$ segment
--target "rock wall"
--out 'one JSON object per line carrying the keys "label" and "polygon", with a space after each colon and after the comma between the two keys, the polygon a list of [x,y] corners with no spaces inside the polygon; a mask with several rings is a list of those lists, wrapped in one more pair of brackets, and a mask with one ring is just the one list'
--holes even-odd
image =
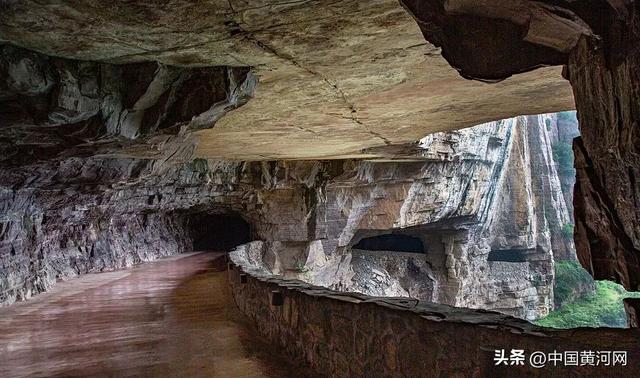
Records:
{"label": "rock wall", "polygon": [[[407,10],[412,13],[427,40],[442,48],[442,56],[466,78],[488,81],[501,81],[513,74],[550,64],[565,64],[564,75],[572,84],[582,136],[574,143],[577,174],[574,205],[576,218],[575,240],[580,263],[598,279],[609,279],[622,283],[628,291],[640,289],[640,184],[640,164],[638,160],[639,78],[637,67],[640,54],[640,4],[635,0],[623,1],[598,0],[589,2],[523,1],[514,2],[497,0],[480,3],[474,1],[402,0]],[[514,48],[518,51],[517,58],[513,57]]]}
{"label": "rock wall", "polygon": [[[446,161],[427,164],[422,173],[427,180],[413,183],[394,224],[376,228],[375,222],[367,222],[365,228],[383,230],[387,228],[419,228],[412,235],[421,235],[428,248],[426,259],[430,271],[425,282],[431,280],[436,288],[431,298],[412,295],[416,298],[465,307],[495,309],[524,318],[533,319],[546,315],[553,306],[553,257],[557,248],[560,253],[565,243],[554,243],[559,237],[560,226],[569,221],[554,165],[550,159],[551,148],[544,124],[545,116],[535,117],[523,117],[479,126],[452,134],[435,134],[423,142],[430,153],[436,152],[442,155]],[[518,262],[508,257],[516,255],[523,256]],[[373,209],[370,213],[377,214],[390,212]],[[407,295],[398,290],[396,296]],[[429,231],[419,231],[426,226]],[[425,258],[413,257],[419,261]]]}
{"label": "rock wall", "polygon": [[56,58],[0,43],[0,110],[3,116],[0,132],[0,167],[25,166],[33,163],[70,157],[110,156],[163,157],[163,145],[171,139],[191,156],[196,145],[186,134],[190,131],[212,126],[227,112],[246,103],[254,91],[257,80],[246,68],[214,67],[186,68],[150,62],[120,65]]}
{"label": "rock wall", "polygon": [[[187,68],[149,62],[118,65],[52,57],[4,44],[0,44],[0,242],[0,303],[4,304],[23,299],[47,289],[58,280],[88,272],[114,269],[191,249],[192,243],[183,211],[208,201],[207,209],[215,207],[216,190],[230,186],[236,178],[216,177],[219,186],[207,185],[196,163],[182,164],[192,160],[195,146],[189,131],[212,126],[226,112],[247,102],[256,84],[255,78],[244,68],[212,67]],[[218,170],[222,176],[226,169],[233,171],[240,163],[225,163]]]}
{"label": "rock wall", "polygon": [[4,255],[0,269],[0,303],[5,304],[27,299],[33,295],[47,290],[54,285],[56,281],[71,278],[85,273],[106,271],[128,267],[138,263],[191,250],[191,241],[178,220],[158,214],[136,216],[132,215],[84,221],[78,224],[60,222],[57,217],[46,218],[51,215],[30,216],[25,214],[21,219],[3,223],[1,248]]}
{"label": "rock wall", "polygon": [[198,197],[199,187],[179,198],[161,197],[175,194],[165,193],[167,182],[152,179],[137,187],[131,186],[132,181],[143,179],[152,169],[154,163],[124,159],[69,159],[53,166],[40,165],[35,170],[38,174],[22,182],[16,171],[3,171],[3,187],[0,193],[2,211],[0,241],[0,303],[5,304],[24,299],[50,288],[58,279],[64,279],[84,273],[116,269],[168,255],[191,250],[190,235],[184,231],[184,218],[169,215],[171,208],[160,211],[160,203],[172,202],[176,206]]}
{"label": "rock wall", "polygon": [[[332,164],[312,163],[285,164],[228,162],[196,160],[186,164],[164,159],[147,160],[126,158],[79,158],[75,157],[0,170],[0,205],[2,210],[0,234],[0,303],[6,304],[27,298],[51,287],[56,281],[84,273],[114,269],[193,249],[192,233],[201,229],[195,223],[205,214],[240,214],[254,226],[255,237],[284,245],[281,253],[286,254],[286,245],[301,245],[314,236],[315,221],[306,225],[309,208],[314,206],[309,193],[316,191],[315,186]],[[184,152],[178,144],[177,149],[167,154],[178,156]]]}
{"label": "rock wall", "polygon": [[562,189],[566,204],[572,219],[574,211],[573,204],[573,199],[576,171],[575,171],[572,147],[574,139],[580,136],[579,126],[577,118],[576,112],[561,112],[550,118],[549,124],[551,141],[554,148],[554,160],[555,158]]}
{"label": "rock wall", "polygon": [[[2,249],[3,263],[2,302],[9,303],[47,289],[57,280],[86,272],[113,269],[192,248],[192,231],[195,214],[240,214],[252,225],[254,236],[264,242],[263,264],[274,274],[295,277],[320,285],[376,295],[405,296],[465,307],[492,308],[532,320],[546,314],[553,306],[553,254],[565,245],[555,242],[568,215],[550,153],[549,138],[544,124],[548,116],[532,116],[485,124],[458,132],[435,134],[417,143],[412,162],[370,162],[350,160],[317,162],[260,162],[250,163],[196,160],[186,164],[178,163],[189,154],[189,144],[167,143],[162,149],[166,159],[100,158],[55,158],[28,166],[6,168],[1,172],[4,184],[2,203],[4,209]],[[391,233],[417,236],[428,248],[426,255],[357,251],[352,248],[361,238]],[[493,254],[521,255],[520,261],[492,261]]]}
{"label": "rock wall", "polygon": [[[235,301],[242,312],[252,320],[260,334],[272,343],[281,347],[295,360],[307,363],[315,372],[333,377],[371,376],[375,377],[396,376],[416,377],[451,376],[511,376],[521,374],[534,377],[561,376],[584,376],[615,377],[627,375],[639,367],[640,351],[637,347],[638,330],[584,329],[561,331],[537,327],[527,322],[494,312],[464,309],[409,299],[385,298],[373,298],[362,294],[337,292],[297,281],[273,277],[257,268],[260,258],[255,248],[250,245],[231,253],[229,280]],[[544,369],[534,368],[526,361],[523,366],[496,366],[494,359],[496,350],[506,350],[508,355],[512,349],[524,350],[527,360],[532,352],[621,350],[628,351],[627,366],[565,366],[559,362],[557,367],[548,362]]]}
{"label": "rock wall", "polygon": [[[110,64],[54,58],[3,44],[0,48],[0,109],[9,115],[0,128],[0,147],[7,151],[2,160],[3,254],[2,303],[9,303],[49,288],[56,280],[90,271],[113,269],[191,248],[192,214],[238,212],[252,224],[256,238],[266,241],[264,263],[273,273],[299,277],[323,285],[381,295],[410,296],[461,306],[493,308],[530,319],[545,315],[552,306],[553,253],[565,253],[571,246],[557,232],[569,220],[551,155],[548,129],[542,126],[549,116],[525,117],[482,125],[468,130],[430,135],[416,144],[380,147],[375,154],[401,154],[408,162],[389,161],[259,162],[252,163],[194,160],[196,144],[191,131],[214,125],[225,113],[247,103],[256,86],[256,78],[245,68],[217,67],[186,68],[155,63]],[[386,233],[410,234],[420,238],[429,250],[422,256],[379,255],[351,250],[360,239]],[[519,261],[491,258],[501,254],[517,254]]]}
{"label": "rock wall", "polygon": [[562,226],[561,232],[557,241],[564,244],[566,248],[554,248],[554,257],[558,260],[576,260],[577,258],[573,240],[575,227],[574,222],[574,209],[573,205],[574,187],[576,180],[576,171],[574,167],[574,156],[572,148],[573,140],[580,136],[578,121],[575,112],[563,112],[553,115],[545,120],[550,136],[554,160],[564,199],[569,215],[570,222]]}
{"label": "rock wall", "polygon": [[[562,229],[570,220],[552,157],[550,137],[545,126],[549,116],[541,115],[494,122],[457,132],[434,134],[419,142],[415,161],[406,163],[382,162],[345,162],[339,175],[329,178],[313,197],[318,200],[307,213],[307,219],[315,219],[314,233],[309,233],[305,239],[269,241],[263,245],[262,258],[265,271],[344,291],[355,291],[377,296],[403,296],[467,307],[495,309],[527,319],[534,319],[546,315],[553,306],[553,265],[555,250],[564,255],[573,248],[572,241],[562,234]],[[426,248],[426,253],[403,253],[398,250],[368,251],[353,248],[363,238],[386,234],[407,235],[420,239]]]}
{"label": "rock wall", "polygon": [[[577,175],[575,191],[576,233],[576,243],[581,263],[597,279],[606,279],[620,282],[629,290],[640,290],[640,137],[638,125],[640,121],[640,74],[637,67],[640,60],[640,6],[636,1],[608,6],[602,14],[591,21],[601,37],[600,41],[583,39],[570,58],[566,74],[574,89],[582,136],[574,143]],[[613,29],[609,23],[617,25]]]}

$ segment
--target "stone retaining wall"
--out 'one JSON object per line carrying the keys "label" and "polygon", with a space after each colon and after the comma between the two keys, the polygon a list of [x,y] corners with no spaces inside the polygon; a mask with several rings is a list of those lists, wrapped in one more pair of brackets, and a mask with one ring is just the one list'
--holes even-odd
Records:
{"label": "stone retaining wall", "polygon": [[[242,312],[255,323],[258,332],[270,342],[284,349],[294,359],[305,362],[315,371],[331,377],[375,377],[392,376],[415,377],[462,377],[555,376],[633,376],[640,367],[640,332],[636,329],[581,329],[561,331],[537,327],[525,321],[490,311],[464,309],[406,299],[376,298],[354,293],[341,293],[297,281],[271,276],[253,267],[245,252],[241,255],[233,251],[230,256],[229,282],[236,303]],[[588,366],[562,367],[531,368],[525,360],[525,366],[494,366],[495,349],[505,349],[508,356],[511,349],[523,349],[528,359],[531,352],[576,351],[627,351],[627,366]]]}

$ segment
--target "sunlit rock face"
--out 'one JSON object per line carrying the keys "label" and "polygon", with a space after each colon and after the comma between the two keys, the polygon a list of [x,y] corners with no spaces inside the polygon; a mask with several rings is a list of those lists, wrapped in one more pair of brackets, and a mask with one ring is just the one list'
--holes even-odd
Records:
{"label": "sunlit rock face", "polygon": [[[315,284],[383,296],[407,296],[461,306],[492,308],[529,319],[544,315],[552,307],[553,261],[555,252],[572,246],[562,242],[559,229],[569,217],[551,155],[550,136],[546,124],[556,124],[555,116],[542,115],[493,122],[457,132],[434,134],[406,148],[415,152],[413,162],[367,162],[351,160],[316,162],[270,162],[254,163],[196,160],[187,164],[170,164],[166,160],[110,158],[67,158],[25,167],[3,169],[3,250],[2,302],[24,299],[53,285],[56,280],[91,271],[109,270],[192,249],[194,222],[203,219],[202,214],[239,214],[251,224],[253,239],[261,240],[255,263],[270,273],[300,278]],[[420,241],[423,251],[406,253],[388,248],[382,251],[358,250],[361,240],[390,234],[410,236]]]}
{"label": "sunlit rock face", "polygon": [[517,118],[485,124],[456,132],[433,134],[418,143],[419,156],[424,160],[404,163],[345,162],[342,174],[331,178],[317,193],[318,202],[309,214],[316,217],[314,232],[318,239],[303,243],[285,240],[261,243],[250,248],[254,265],[268,272],[297,278],[316,284],[346,291],[356,291],[377,296],[405,296],[459,306],[495,309],[528,319],[534,319],[547,314],[553,307],[554,252],[575,259],[572,241],[562,234],[562,228],[570,219],[552,156],[550,132],[556,125],[556,117],[544,115]]}
{"label": "sunlit rock face", "polygon": [[[639,121],[638,62],[640,58],[640,8],[637,1],[518,1],[478,1],[401,0],[415,18],[427,40],[442,48],[442,55],[466,77],[479,80],[493,81],[546,64],[566,64],[564,74],[572,84],[582,135],[574,144],[577,172],[575,201],[577,253],[583,266],[597,278],[616,280],[632,291],[640,288],[640,199],[637,125]],[[518,59],[509,59],[514,48],[518,51]]]}

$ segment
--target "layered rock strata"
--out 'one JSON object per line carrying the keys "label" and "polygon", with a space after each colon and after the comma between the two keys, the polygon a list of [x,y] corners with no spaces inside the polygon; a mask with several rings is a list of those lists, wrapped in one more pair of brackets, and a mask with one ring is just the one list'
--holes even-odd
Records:
{"label": "layered rock strata", "polygon": [[55,58],[7,45],[0,45],[0,110],[3,116],[0,132],[0,167],[23,166],[43,161],[68,157],[113,156],[132,156],[162,159],[165,143],[177,144],[191,157],[196,146],[189,134],[193,131],[214,125],[225,113],[246,103],[255,89],[258,80],[245,68],[215,67],[189,68],[165,65],[154,62],[119,65]]}
{"label": "layered rock strata", "polygon": [[[351,160],[316,162],[273,162],[251,163],[197,160],[181,165],[168,160],[93,158],[69,158],[3,170],[3,262],[2,301],[8,303],[47,289],[57,280],[86,272],[112,269],[190,249],[203,214],[239,214],[252,226],[252,237],[261,240],[261,265],[271,273],[300,278],[323,286],[387,296],[406,296],[466,307],[493,308],[530,319],[545,315],[553,305],[553,252],[564,245],[555,241],[568,217],[555,167],[551,159],[550,135],[544,125],[551,116],[541,115],[494,122],[458,132],[431,135],[411,147],[416,153],[411,162],[367,162]],[[423,254],[389,251],[360,251],[353,247],[362,239],[385,234],[410,235],[420,239],[427,248]],[[184,154],[180,147],[168,155]]]}
{"label": "layered rock strata", "polygon": [[[12,79],[1,84],[0,92],[9,127],[2,129],[3,165],[19,169],[4,172],[10,197],[38,181],[28,164],[45,160],[50,164],[61,164],[72,156],[98,156],[148,158],[184,162],[192,159],[194,151],[204,157],[255,159],[375,156],[370,149],[394,147],[429,132],[462,127],[509,114],[524,113],[522,106],[539,111],[572,107],[566,83],[557,78],[557,69],[544,69],[522,74],[545,65],[566,64],[565,74],[574,89],[583,137],[575,143],[577,174],[576,203],[576,239],[581,262],[598,278],[615,279],[630,289],[638,289],[640,243],[638,227],[639,170],[637,156],[639,9],[637,1],[495,1],[409,1],[402,2],[430,44],[423,41],[406,13],[394,2],[289,3],[279,5],[216,3],[201,9],[201,17],[191,17],[190,3],[125,4],[115,12],[110,4],[90,1],[61,4],[7,3],[0,17],[0,40],[61,57],[52,58],[3,46],[3,77]],[[312,223],[324,210],[310,205],[324,198],[318,183],[274,188],[250,206],[256,217],[287,243],[315,240],[330,228]],[[219,109],[229,110],[245,101],[233,101],[234,88],[252,88],[247,69],[251,65],[264,81],[253,102],[219,120]],[[178,77],[200,73],[208,94],[215,88],[216,95],[186,99]],[[261,211],[274,203],[291,211],[292,221],[282,228]],[[520,75],[491,86],[460,80],[439,58],[440,47],[444,58],[465,77],[496,83],[516,73]],[[282,246],[292,255],[306,250],[304,244]],[[218,122],[216,126],[193,134],[186,131]],[[306,213],[288,204],[304,200]],[[116,62],[124,65],[71,60],[67,58]],[[353,41],[349,53],[344,53],[344,41]],[[294,228],[295,221],[303,221],[303,232]],[[147,60],[163,61],[161,65],[139,62]],[[307,143],[310,137],[317,139],[312,149]],[[42,168],[56,177],[52,166]],[[99,15],[87,23],[86,14]],[[328,17],[306,17],[314,12]],[[39,210],[24,213],[28,218]],[[9,224],[15,215],[6,214]]]}
{"label": "layered rock strata", "polygon": [[[639,85],[638,62],[640,54],[640,4],[636,1],[595,1],[591,2],[561,1],[491,1],[480,4],[474,1],[402,0],[408,11],[412,13],[427,40],[442,48],[443,57],[465,77],[488,81],[499,81],[513,74],[534,69],[545,64],[566,64],[564,73],[573,88],[582,136],[573,144],[576,157],[577,179],[575,194],[576,244],[581,263],[598,279],[608,279],[620,282],[630,291],[640,288],[640,187],[639,183],[640,167],[638,160]],[[512,60],[514,47],[518,50],[517,58]]]}
{"label": "layered rock strata", "polygon": [[[0,65],[4,74],[0,107],[8,116],[3,127],[3,251],[2,302],[9,303],[47,289],[57,280],[87,272],[113,269],[192,248],[196,213],[239,213],[252,224],[255,237],[266,241],[264,263],[276,274],[297,275],[324,285],[379,295],[409,296],[462,306],[495,308],[531,319],[544,315],[552,305],[552,253],[568,249],[557,232],[568,220],[551,159],[549,133],[542,125],[553,117],[531,117],[484,125],[472,130],[432,135],[415,144],[388,146],[370,152],[393,160],[401,156],[409,162],[275,162],[253,163],[193,160],[196,148],[195,130],[214,125],[226,113],[246,104],[255,91],[257,80],[247,69],[222,67],[186,68],[153,63],[111,64],[59,59],[5,45],[0,51]],[[416,234],[429,249],[425,257],[352,251],[359,239],[384,233]],[[497,256],[501,254],[518,254],[517,262]]]}
{"label": "layered rock strata", "polygon": [[[266,241],[252,247],[253,258],[264,272],[282,275],[345,291],[355,291],[377,296],[402,296],[466,307],[491,308],[529,319],[539,318],[553,308],[553,265],[555,249],[566,255],[572,248],[571,240],[562,234],[562,229],[570,220],[552,157],[550,137],[545,124],[553,117],[544,115],[517,118],[485,124],[457,132],[434,134],[422,140],[417,147],[423,160],[410,163],[352,163],[352,168],[329,180],[318,195],[320,199],[312,213],[316,216],[316,239],[307,243]],[[409,236],[420,240],[425,249],[420,253],[405,253],[399,243],[396,250],[388,244],[381,250],[358,250],[359,241],[381,235]]]}
{"label": "layered rock strata", "polygon": [[4,2],[0,18],[0,40],[45,54],[64,58],[125,64],[154,60],[170,66],[195,67],[250,67],[261,83],[252,101],[219,121],[215,127],[196,132],[198,158],[252,160],[367,158],[361,149],[411,142],[433,132],[456,129],[522,114],[535,114],[569,109],[574,107],[570,85],[561,76],[561,67],[548,67],[490,86],[465,80],[440,56],[440,50],[424,40],[418,26],[397,0],[301,1],[227,0],[171,0],[160,3],[120,2],[115,4],[98,0],[48,1],[25,0]]}
{"label": "layered rock strata", "polygon": [[[403,0],[400,4],[391,0],[327,3],[318,1],[281,3],[215,1],[208,4],[171,1],[163,4],[111,3],[86,1],[36,3],[31,1],[5,2],[0,17],[0,40],[58,57],[132,64],[143,61],[159,61],[172,66],[251,66],[264,81],[255,102],[221,121],[219,127],[198,132],[198,153],[201,157],[246,159],[372,157],[360,149],[405,143],[432,132],[454,129],[517,114],[567,109],[573,106],[568,84],[559,77],[559,69],[542,66],[567,64],[566,75],[574,89],[583,136],[576,146],[578,176],[576,233],[581,261],[596,277],[621,281],[627,289],[637,289],[640,276],[638,202],[637,111],[638,21],[638,1],[519,1]],[[456,68],[463,77],[498,83],[490,86],[461,80],[447,63]]]}

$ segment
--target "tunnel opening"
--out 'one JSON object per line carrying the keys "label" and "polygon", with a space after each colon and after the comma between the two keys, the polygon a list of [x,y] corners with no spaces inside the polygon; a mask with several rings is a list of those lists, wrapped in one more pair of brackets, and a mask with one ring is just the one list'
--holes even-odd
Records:
{"label": "tunnel opening", "polygon": [[419,238],[402,234],[384,234],[381,235],[363,238],[358,243],[353,246],[353,249],[373,251],[389,251],[415,253],[427,253],[423,243]]}
{"label": "tunnel opening", "polygon": [[487,260],[490,262],[528,262],[527,254],[527,250],[517,249],[508,249],[506,250],[491,250],[488,256]]}
{"label": "tunnel opening", "polygon": [[242,216],[236,213],[218,214],[201,213],[188,217],[188,225],[193,243],[193,250],[198,251],[227,251],[231,250],[237,246],[252,241],[252,227]]}

